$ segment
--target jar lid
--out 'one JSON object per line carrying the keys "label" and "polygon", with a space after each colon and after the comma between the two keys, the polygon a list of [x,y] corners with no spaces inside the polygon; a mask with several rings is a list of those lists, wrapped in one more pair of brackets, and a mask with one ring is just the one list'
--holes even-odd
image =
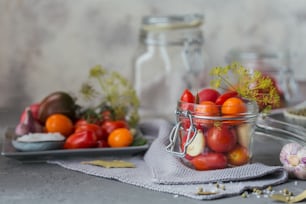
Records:
{"label": "jar lid", "polygon": [[180,15],[160,16],[144,16],[142,19],[142,29],[148,31],[170,30],[178,29],[195,28],[201,26],[204,18],[202,14],[189,14],[187,15]]}
{"label": "jar lid", "polygon": [[265,50],[251,49],[234,49],[230,51],[226,57],[227,62],[230,63],[234,61],[254,60],[265,59],[276,59],[280,57],[281,53],[277,53]]}

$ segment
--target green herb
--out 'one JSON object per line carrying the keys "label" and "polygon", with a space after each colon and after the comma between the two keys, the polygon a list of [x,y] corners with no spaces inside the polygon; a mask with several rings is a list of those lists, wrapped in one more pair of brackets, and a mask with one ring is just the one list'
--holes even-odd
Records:
{"label": "green herb", "polygon": [[274,83],[270,77],[263,75],[260,71],[254,70],[249,70],[238,63],[233,63],[229,65],[224,67],[216,67],[211,70],[210,74],[215,77],[211,82],[211,86],[217,88],[228,90],[235,90],[241,96],[247,99],[251,100],[256,101],[259,106],[262,112],[266,112],[270,110],[275,107],[279,107],[280,103],[280,96],[276,88]]}
{"label": "green herb", "polygon": [[139,136],[135,137],[131,146],[141,146],[147,144],[148,141],[147,140],[145,137],[144,137]]}
{"label": "green herb", "polygon": [[138,112],[139,106],[139,100],[134,89],[127,79],[126,79],[117,72],[111,72],[99,65],[98,65],[90,69],[88,81],[83,84],[80,91],[83,98],[89,101],[93,101],[98,100],[95,106],[87,109],[84,112],[93,110],[100,113],[104,110],[108,110],[111,114],[112,119],[115,120],[126,119],[131,127],[135,127],[139,121],[139,116]]}

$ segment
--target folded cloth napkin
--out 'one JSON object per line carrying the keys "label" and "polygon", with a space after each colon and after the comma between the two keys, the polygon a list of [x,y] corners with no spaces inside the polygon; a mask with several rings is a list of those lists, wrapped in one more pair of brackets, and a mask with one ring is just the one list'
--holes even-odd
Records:
{"label": "folded cloth napkin", "polygon": [[[153,190],[181,195],[201,200],[210,199],[214,199],[239,194],[248,189],[257,188],[263,188],[267,186],[283,183],[287,180],[287,172],[278,166],[268,166],[258,163],[246,165],[239,167],[210,171],[198,171],[190,169],[180,162],[180,160],[171,154],[166,152],[165,148],[168,143],[168,136],[172,126],[169,122],[162,120],[152,120],[141,123],[140,128],[144,135],[149,137],[156,136],[150,147],[144,156],[140,155],[132,156],[125,156],[99,157],[99,159],[105,159],[109,160],[118,159],[129,161],[135,164],[137,168],[116,168],[108,169],[81,163],[82,162],[92,160],[92,158],[81,158],[57,160],[48,160],[49,163],[57,164],[65,168],[101,177],[114,179],[123,182]],[[214,192],[216,194],[206,195],[198,195],[197,192],[200,187],[205,191]],[[216,188],[215,182],[222,183],[224,189]]]}

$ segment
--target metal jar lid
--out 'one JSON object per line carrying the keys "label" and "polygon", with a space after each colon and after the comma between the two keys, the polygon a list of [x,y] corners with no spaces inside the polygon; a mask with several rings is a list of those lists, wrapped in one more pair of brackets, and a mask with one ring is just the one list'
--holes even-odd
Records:
{"label": "metal jar lid", "polygon": [[142,29],[146,31],[156,31],[171,30],[180,29],[195,28],[199,27],[203,24],[203,20],[204,18],[202,14],[190,14],[186,15],[180,15],[160,16],[144,16],[142,20]]}

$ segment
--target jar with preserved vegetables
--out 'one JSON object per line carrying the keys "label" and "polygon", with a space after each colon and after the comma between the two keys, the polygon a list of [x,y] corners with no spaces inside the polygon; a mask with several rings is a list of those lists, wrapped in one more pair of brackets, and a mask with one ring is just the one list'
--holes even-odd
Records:
{"label": "jar with preserved vegetables", "polygon": [[176,106],[177,99],[182,91],[186,88],[194,90],[206,85],[203,52],[203,36],[201,28],[203,21],[203,16],[199,14],[191,15],[154,16],[147,16],[143,17],[139,37],[139,46],[137,50],[136,56],[133,62],[133,80],[135,89],[141,102],[140,109],[140,116],[145,117],[154,117],[172,120],[173,110]]}

